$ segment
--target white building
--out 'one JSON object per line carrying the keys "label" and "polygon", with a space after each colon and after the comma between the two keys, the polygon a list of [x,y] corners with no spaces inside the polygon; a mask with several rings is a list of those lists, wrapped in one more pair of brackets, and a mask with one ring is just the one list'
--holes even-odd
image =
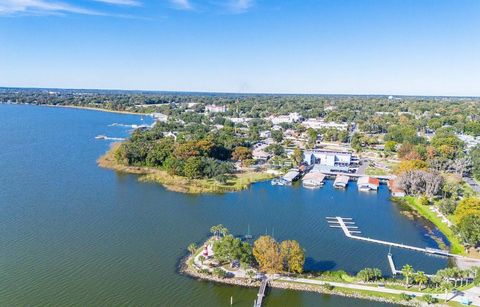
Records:
{"label": "white building", "polygon": [[322,119],[310,118],[303,122],[302,121],[302,125],[308,129],[309,128],[315,129],[328,128],[334,128],[340,130],[347,130],[348,128],[348,124],[346,123],[326,122]]}
{"label": "white building", "polygon": [[327,166],[332,167],[348,167],[351,163],[352,158],[352,154],[347,152],[343,152],[323,151],[313,150],[315,151],[308,151],[304,153],[304,161],[309,165],[318,164]]}
{"label": "white building", "polygon": [[162,122],[167,122],[168,118],[168,116],[164,114],[160,113],[152,113],[153,118],[157,121]]}
{"label": "white building", "polygon": [[208,113],[222,113],[227,111],[227,107],[225,105],[221,106],[218,106],[214,104],[212,105],[208,105],[205,107],[205,111]]}
{"label": "white building", "polygon": [[302,120],[302,116],[299,113],[295,112],[287,115],[274,116],[272,115],[267,118],[269,120],[273,123],[271,124],[277,125],[283,123],[291,123],[300,122],[298,121]]}
{"label": "white building", "polygon": [[252,120],[252,118],[247,118],[241,117],[239,118],[227,117],[227,119],[236,124],[245,124]]}
{"label": "white building", "polygon": [[467,151],[471,150],[474,147],[480,144],[480,137],[476,137],[469,135],[461,134],[457,134],[457,137],[462,141],[465,143],[465,147]]}

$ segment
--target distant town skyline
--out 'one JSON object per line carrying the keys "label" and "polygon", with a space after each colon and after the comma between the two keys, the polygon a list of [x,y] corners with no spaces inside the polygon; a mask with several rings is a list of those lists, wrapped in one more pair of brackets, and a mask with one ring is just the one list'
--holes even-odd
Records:
{"label": "distant town skyline", "polygon": [[457,96],[480,96],[480,2],[473,0],[365,0],[315,1],[231,0],[170,0],[158,1],[136,0],[29,0],[0,0],[0,87],[25,87],[241,93],[383,95]]}

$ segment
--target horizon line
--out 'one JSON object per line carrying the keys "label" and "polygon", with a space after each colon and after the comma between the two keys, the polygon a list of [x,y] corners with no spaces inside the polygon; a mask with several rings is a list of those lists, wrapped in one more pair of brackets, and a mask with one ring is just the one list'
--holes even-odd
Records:
{"label": "horizon line", "polygon": [[173,90],[158,90],[136,89],[103,88],[92,88],[58,87],[36,87],[14,86],[0,86],[0,89],[20,89],[27,90],[25,89],[38,90],[67,90],[90,91],[112,91],[135,92],[165,93],[199,94],[241,95],[265,95],[296,96],[383,96],[390,97],[388,96],[399,97],[430,97],[453,98],[473,98],[480,99],[480,95],[477,96],[473,95],[442,95],[420,94],[399,94],[371,93],[367,94],[363,93],[362,94],[344,93],[301,93],[259,92],[241,92],[215,91]]}

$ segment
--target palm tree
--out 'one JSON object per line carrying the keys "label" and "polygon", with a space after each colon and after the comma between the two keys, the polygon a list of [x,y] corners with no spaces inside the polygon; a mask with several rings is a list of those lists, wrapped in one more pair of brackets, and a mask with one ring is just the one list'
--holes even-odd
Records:
{"label": "palm tree", "polygon": [[217,226],[213,226],[210,228],[210,232],[216,237],[218,236],[219,230],[219,226],[221,225],[215,225]]}
{"label": "palm tree", "polygon": [[443,281],[444,278],[437,272],[437,274],[436,274],[431,277],[431,281],[435,284],[436,289],[438,289],[439,284]]}
{"label": "palm tree", "polygon": [[401,270],[404,277],[405,277],[405,281],[407,286],[409,285],[409,278],[413,275],[414,271],[413,267],[411,265],[407,264],[403,266],[402,270]]}
{"label": "palm tree", "polygon": [[229,232],[229,230],[221,224],[217,226],[219,226],[219,232],[224,238]]}
{"label": "palm tree", "polygon": [[452,290],[452,286],[451,282],[450,282],[446,280],[445,280],[441,283],[441,287],[445,292],[445,302],[447,302],[448,296],[448,292],[449,292],[451,288]]}
{"label": "palm tree", "polygon": [[460,269],[456,267],[450,269],[451,274],[451,277],[455,278],[454,279],[455,287],[457,287],[457,283],[459,278],[461,275]]}
{"label": "palm tree", "polygon": [[419,287],[420,290],[422,286],[422,285],[428,282],[428,276],[422,271],[418,271],[415,275],[415,277],[414,278],[416,283],[418,283]]}
{"label": "palm tree", "polygon": [[382,271],[378,268],[373,268],[372,271],[373,275],[373,279],[376,281],[382,277]]}
{"label": "palm tree", "polygon": [[190,245],[189,243],[188,250],[191,254],[192,255],[194,254],[197,249],[197,245],[195,243],[191,243]]}

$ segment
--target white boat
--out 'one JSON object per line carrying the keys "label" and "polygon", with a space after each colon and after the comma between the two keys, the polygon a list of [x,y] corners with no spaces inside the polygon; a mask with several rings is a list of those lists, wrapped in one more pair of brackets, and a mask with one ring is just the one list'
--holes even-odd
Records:
{"label": "white boat", "polygon": [[94,138],[96,139],[105,139],[108,137],[104,135],[99,135]]}
{"label": "white boat", "polygon": [[308,180],[306,181],[304,180],[302,184],[304,188],[313,189],[319,188],[323,186],[325,184],[322,182],[320,182],[312,180]]}
{"label": "white boat", "polygon": [[283,179],[281,178],[276,178],[271,181],[271,185],[279,185],[281,186],[289,184]]}

